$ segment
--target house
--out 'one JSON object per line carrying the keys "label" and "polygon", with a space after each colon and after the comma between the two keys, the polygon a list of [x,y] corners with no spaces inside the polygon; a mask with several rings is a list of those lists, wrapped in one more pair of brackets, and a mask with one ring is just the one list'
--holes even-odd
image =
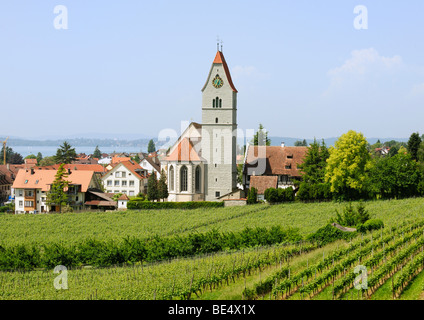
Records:
{"label": "house", "polygon": [[155,172],[158,179],[160,178],[161,172],[161,166],[158,157],[154,157],[147,155],[143,153],[142,155],[142,159],[140,161],[140,166],[147,170],[149,174],[153,174],[153,172]]}
{"label": "house", "polygon": [[308,148],[303,146],[293,147],[285,146],[284,143],[280,146],[256,146],[248,145],[246,152],[246,155],[243,167],[243,183],[245,190],[249,189],[252,176],[273,176],[277,177],[277,187],[279,188],[294,187],[293,180],[301,178],[299,166],[306,155]]}
{"label": "house", "polygon": [[23,164],[21,165],[8,164],[4,165],[0,165],[0,205],[8,202],[13,200],[13,190],[12,186],[17,174],[20,170],[24,168]]}
{"label": "house", "polygon": [[117,201],[118,203],[118,210],[126,210],[127,208],[127,204],[129,200],[128,196],[126,194],[122,194],[118,199]]}
{"label": "house", "polygon": [[[15,199],[15,213],[31,213],[57,211],[59,210],[58,205],[49,205],[47,202],[47,195],[54,181],[57,170],[37,170],[33,168],[29,169],[20,169],[12,186],[13,187]],[[64,178],[70,183],[66,191],[69,201],[69,205],[75,210],[81,210],[85,209],[85,197],[88,190],[94,188],[98,187],[94,178],[94,171],[83,171],[79,170],[73,171],[68,168],[68,177]]]}
{"label": "house", "polygon": [[147,190],[147,178],[148,174],[147,170],[143,168],[138,164],[130,160],[110,165],[110,170],[106,173],[101,178],[104,188],[107,193],[123,193],[129,196],[135,196],[141,192],[146,194]]}
{"label": "house", "polygon": [[94,210],[104,210],[102,211],[111,210],[116,210],[117,204],[117,202],[112,199],[111,195],[101,192],[101,190],[93,189],[92,189],[87,190],[85,206],[89,209]]}
{"label": "house", "polygon": [[269,188],[277,188],[278,186],[278,176],[252,176],[250,179],[250,188],[255,188],[257,191],[257,196],[258,200],[265,200],[264,197],[265,190]]}

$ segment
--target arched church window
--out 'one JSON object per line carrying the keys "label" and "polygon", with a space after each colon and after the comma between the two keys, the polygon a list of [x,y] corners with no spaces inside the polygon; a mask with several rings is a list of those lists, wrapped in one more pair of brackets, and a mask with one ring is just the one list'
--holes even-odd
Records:
{"label": "arched church window", "polygon": [[197,192],[201,192],[201,170],[200,166],[197,166],[195,172],[195,191]]}
{"label": "arched church window", "polygon": [[219,108],[219,99],[217,96],[215,99],[215,104],[216,108]]}
{"label": "arched church window", "polygon": [[182,166],[180,172],[180,182],[181,180],[180,187],[181,191],[188,191],[188,170],[186,166]]}
{"label": "arched church window", "polygon": [[217,100],[213,99],[213,108],[216,108],[216,101]]}
{"label": "arched church window", "polygon": [[219,108],[222,108],[222,99],[219,99]]}
{"label": "arched church window", "polygon": [[170,191],[174,191],[174,168],[172,165],[169,170],[169,187]]}
{"label": "arched church window", "polygon": [[218,123],[218,118],[217,119],[216,117],[215,122]]}

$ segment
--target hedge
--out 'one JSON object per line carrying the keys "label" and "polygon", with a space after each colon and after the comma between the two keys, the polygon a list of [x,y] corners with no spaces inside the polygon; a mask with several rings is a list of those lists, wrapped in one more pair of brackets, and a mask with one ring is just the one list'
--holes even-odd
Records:
{"label": "hedge", "polygon": [[214,229],[204,233],[191,233],[187,235],[167,237],[155,236],[143,239],[126,237],[121,241],[102,241],[94,239],[85,239],[71,245],[63,243],[51,243],[40,246],[32,245],[20,245],[8,247],[0,247],[0,270],[27,269],[33,269],[38,267],[51,268],[57,265],[64,265],[68,267],[85,265],[102,266],[109,266],[126,263],[145,262],[151,262],[180,257],[184,257],[227,250],[237,250],[250,247],[269,245],[280,243],[295,242],[302,240],[297,229],[290,228],[284,229],[278,225],[270,228],[246,228],[239,232],[220,232]]}
{"label": "hedge", "polygon": [[127,209],[145,210],[143,209],[186,209],[207,208],[215,208],[224,207],[224,202],[204,201],[199,201],[177,202],[155,202],[145,201],[135,199],[128,201]]}

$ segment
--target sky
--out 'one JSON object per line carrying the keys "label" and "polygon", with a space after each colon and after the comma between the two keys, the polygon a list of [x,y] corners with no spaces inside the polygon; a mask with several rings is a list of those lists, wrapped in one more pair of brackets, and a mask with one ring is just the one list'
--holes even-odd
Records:
{"label": "sky", "polygon": [[[223,51],[238,93],[238,127],[242,130],[256,129],[261,122],[271,136],[310,138],[336,137],[350,130],[362,132],[366,137],[409,137],[412,132],[424,133],[424,2],[420,0],[400,1],[377,0],[265,1],[236,0],[148,1],[19,0],[0,2],[0,135],[35,139],[98,134],[102,133],[157,137],[162,130],[171,129],[180,133],[182,120],[201,122],[201,91],[216,53],[217,36],[223,41]],[[61,4],[67,11],[56,9]]]}

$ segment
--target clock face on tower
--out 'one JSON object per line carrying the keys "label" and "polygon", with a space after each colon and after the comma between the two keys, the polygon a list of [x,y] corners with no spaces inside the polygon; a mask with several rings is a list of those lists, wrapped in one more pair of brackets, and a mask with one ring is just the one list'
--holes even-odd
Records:
{"label": "clock face on tower", "polygon": [[213,80],[212,83],[215,88],[221,88],[223,85],[223,80],[219,77],[218,73]]}

